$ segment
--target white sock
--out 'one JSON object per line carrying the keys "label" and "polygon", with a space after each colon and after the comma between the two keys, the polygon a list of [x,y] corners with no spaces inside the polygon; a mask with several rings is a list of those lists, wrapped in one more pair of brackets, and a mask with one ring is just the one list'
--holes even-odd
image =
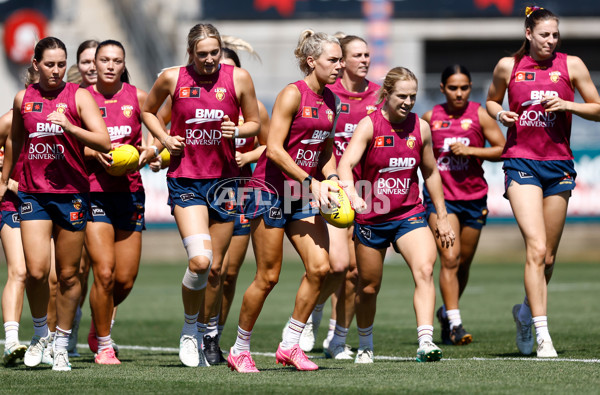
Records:
{"label": "white sock", "polygon": [[18,343],[19,341],[18,334],[19,336],[19,323],[14,321],[8,321],[4,323],[5,337],[6,344],[14,343]]}
{"label": "white sock", "polygon": [[528,324],[530,325],[532,321],[532,313],[529,304],[527,296],[526,295],[519,311],[518,316],[519,321],[523,324]]}
{"label": "white sock", "polygon": [[346,339],[348,332],[349,329],[336,324],[334,332],[334,335],[330,342],[330,347],[335,344],[340,344],[344,345],[346,343]]}
{"label": "white sock", "polygon": [[417,328],[418,336],[419,348],[422,344],[427,341],[429,342],[433,342],[433,329],[434,329],[432,325],[422,325]]}
{"label": "white sock", "polygon": [[68,346],[68,341],[70,333],[71,335],[71,330],[64,330],[57,326],[56,329],[54,341],[54,350],[57,351],[66,351]]}
{"label": "white sock", "polygon": [[372,350],[373,350],[373,325],[370,326],[366,328],[363,328],[357,327],[359,338],[359,348],[368,348]]}
{"label": "white sock", "polygon": [[182,334],[193,336],[196,335],[197,330],[196,325],[197,320],[198,316],[198,313],[191,315],[185,314],[184,312],[184,321],[185,319],[184,325],[182,330]]}
{"label": "white sock", "polygon": [[250,351],[250,344],[252,331],[246,331],[238,326],[237,337],[234,345],[231,350],[234,355],[238,355],[242,352],[246,351]]}
{"label": "white sock", "polygon": [[281,343],[281,347],[285,349],[290,349],[295,345],[299,343],[300,336],[306,324],[296,320],[290,317],[290,322],[287,330],[284,335]]}
{"label": "white sock", "polygon": [[35,336],[44,337],[48,336],[47,316],[45,316],[38,318],[32,317],[33,322],[34,326],[34,334]]}
{"label": "white sock", "polygon": [[535,328],[538,346],[543,340],[552,341],[549,333],[547,320],[547,316],[536,316],[538,317],[533,317],[533,321]]}
{"label": "white sock", "polygon": [[198,344],[198,349],[204,349],[203,340],[203,338],[206,332],[207,328],[207,324],[197,321],[196,324],[197,331],[196,333]]}
{"label": "white sock", "polygon": [[213,337],[213,338],[218,336],[218,323],[219,317],[218,315],[210,318],[208,323],[206,327],[206,331],[205,335],[208,336]]}
{"label": "white sock", "polygon": [[319,330],[318,329],[318,328],[322,319],[323,313],[323,309],[325,305],[325,303],[321,304],[317,304],[314,309],[311,315],[312,320],[313,324],[313,331]]}
{"label": "white sock", "polygon": [[110,334],[107,336],[102,337],[98,336],[97,338],[98,342],[98,352],[100,352],[104,350],[105,349],[112,348],[111,336]]}
{"label": "white sock", "polygon": [[329,323],[327,337],[327,339],[330,343],[332,339],[333,338],[335,329],[337,324],[336,320],[330,318]]}
{"label": "white sock", "polygon": [[462,322],[459,309],[455,309],[451,310],[447,310],[446,312],[449,322],[450,326],[450,330],[462,324]]}

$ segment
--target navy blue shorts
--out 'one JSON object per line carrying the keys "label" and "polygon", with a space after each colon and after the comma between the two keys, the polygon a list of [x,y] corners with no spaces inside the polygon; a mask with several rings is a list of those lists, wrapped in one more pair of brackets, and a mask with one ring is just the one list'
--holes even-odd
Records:
{"label": "navy blue shorts", "polygon": [[315,216],[319,213],[319,207],[316,201],[294,200],[286,201],[282,198],[274,194],[260,190],[255,190],[256,192],[249,195],[245,206],[246,218],[255,219],[262,216],[267,226],[279,228],[283,228],[289,223],[298,220]]}
{"label": "navy blue shorts", "polygon": [[237,183],[235,179],[200,179],[178,178],[167,178],[167,183],[169,191],[169,196],[168,203],[171,208],[171,214],[173,214],[175,206],[186,207],[201,205],[207,206],[210,218],[219,222],[233,222],[236,216],[236,195]]}
{"label": "navy blue shorts", "polygon": [[544,197],[558,194],[565,191],[570,191],[574,189],[576,184],[575,179],[577,174],[574,168],[574,164],[572,160],[557,160],[543,161],[515,158],[509,158],[504,160],[503,168],[505,173],[505,192],[504,197],[507,197],[506,192],[512,180],[521,185],[525,184],[538,186],[542,189]]}
{"label": "navy blue shorts", "polygon": [[355,222],[354,231],[354,237],[358,239],[361,244],[379,250],[388,248],[391,243],[396,251],[397,249],[395,242],[402,236],[416,229],[428,226],[425,216],[425,212],[420,212],[408,218],[401,220],[386,222],[380,224],[370,225],[363,225]]}
{"label": "navy blue shorts", "polygon": [[128,231],[141,231],[145,229],[145,195],[144,191],[134,192],[94,192],[90,193],[91,209],[93,221],[107,223],[113,225],[116,229]]}
{"label": "navy blue shorts", "polygon": [[20,218],[18,212],[14,211],[2,211],[2,216],[0,226],[0,231],[4,225],[6,225],[11,228],[20,228]]}
{"label": "navy blue shorts", "polygon": [[[486,223],[488,213],[487,204],[487,196],[480,199],[470,200],[457,200],[453,201],[449,200],[445,200],[446,209],[448,214],[453,214],[457,216],[461,225],[481,230]],[[435,207],[429,194],[424,191],[423,196],[423,201],[426,211],[426,217],[429,218],[432,213],[436,213]]]}
{"label": "navy blue shorts", "polygon": [[19,191],[18,195],[21,202],[19,210],[21,221],[38,220],[49,220],[66,230],[73,231],[80,231],[85,229],[87,221],[91,220],[89,195],[88,193],[70,194],[46,193],[27,193]]}

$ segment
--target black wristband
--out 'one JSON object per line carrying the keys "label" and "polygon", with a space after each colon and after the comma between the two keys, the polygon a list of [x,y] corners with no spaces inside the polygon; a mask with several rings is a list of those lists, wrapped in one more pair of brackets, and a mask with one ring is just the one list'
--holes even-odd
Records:
{"label": "black wristband", "polygon": [[337,175],[339,174],[332,173],[334,174],[331,174],[325,179],[330,180],[334,177],[337,177],[338,180],[341,178]]}
{"label": "black wristband", "polygon": [[310,185],[312,183],[313,177],[309,175],[303,180],[302,184],[303,183],[304,184],[308,183]]}

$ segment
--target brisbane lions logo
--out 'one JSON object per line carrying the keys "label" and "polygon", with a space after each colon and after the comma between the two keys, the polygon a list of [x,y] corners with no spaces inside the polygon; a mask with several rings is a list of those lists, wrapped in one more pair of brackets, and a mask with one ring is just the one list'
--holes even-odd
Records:
{"label": "brisbane lions logo", "polygon": [[222,101],[224,98],[226,93],[226,89],[224,88],[215,88],[215,95],[217,99],[217,100]]}
{"label": "brisbane lions logo", "polygon": [[57,106],[56,111],[60,113],[65,113],[67,109],[67,104],[63,103],[58,103]]}
{"label": "brisbane lions logo", "polygon": [[133,112],[133,106],[129,105],[125,105],[121,107],[121,111],[122,110],[124,115],[128,118],[129,118],[132,116]]}

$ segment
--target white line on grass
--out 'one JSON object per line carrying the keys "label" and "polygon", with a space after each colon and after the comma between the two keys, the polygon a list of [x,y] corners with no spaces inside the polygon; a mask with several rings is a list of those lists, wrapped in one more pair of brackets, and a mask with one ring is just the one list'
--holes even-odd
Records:
{"label": "white line on grass", "polygon": [[[499,357],[493,358],[473,357],[471,358],[444,358],[443,361],[459,361],[463,360],[486,361],[523,361],[546,362],[568,362],[591,363],[596,363],[600,364],[600,359],[588,359],[566,358],[546,358],[524,357]],[[132,350],[139,351],[162,352],[168,352],[177,353],[180,349],[172,347],[152,347],[132,345],[118,345],[119,350]],[[415,361],[414,357],[375,356],[374,356],[374,359],[388,361]],[[276,353],[262,352],[252,352],[252,354],[261,356],[274,357]],[[78,349],[79,348],[87,349],[88,345],[86,344],[77,344]],[[324,356],[308,356],[312,359],[324,359]],[[4,344],[5,340],[0,340],[0,344]]]}

